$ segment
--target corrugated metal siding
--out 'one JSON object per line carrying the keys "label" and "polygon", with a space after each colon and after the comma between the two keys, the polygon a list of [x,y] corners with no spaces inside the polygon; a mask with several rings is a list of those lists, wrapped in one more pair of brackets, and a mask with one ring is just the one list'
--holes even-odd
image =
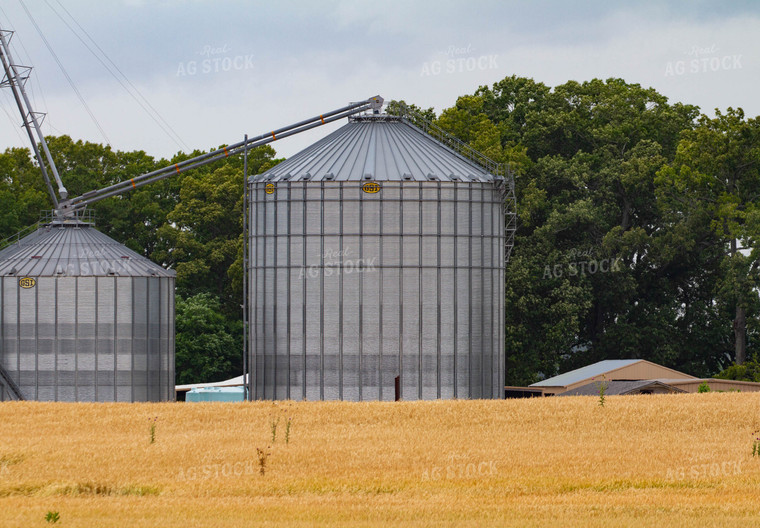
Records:
{"label": "corrugated metal siding", "polygon": [[480,166],[468,160],[415,127],[396,117],[384,116],[365,116],[352,120],[346,125],[266,172],[251,179],[258,181],[299,181],[307,177],[310,181],[428,181],[435,179],[442,181],[493,181],[494,177]]}
{"label": "corrugated metal siding", "polygon": [[254,398],[299,399],[394,400],[394,377],[401,376],[401,396],[405,399],[468,398],[502,398],[504,381],[504,203],[502,194],[493,182],[381,182],[379,193],[364,193],[359,182],[281,182],[268,189],[265,182],[251,184],[250,288],[251,340]]}
{"label": "corrugated metal siding", "polygon": [[88,277],[39,277],[36,286],[30,289],[20,288],[15,277],[1,277],[0,282],[2,293],[2,340],[0,344],[0,361],[20,387],[25,398],[46,401],[166,401],[174,398],[173,339],[173,298],[174,281],[173,277],[153,278]]}

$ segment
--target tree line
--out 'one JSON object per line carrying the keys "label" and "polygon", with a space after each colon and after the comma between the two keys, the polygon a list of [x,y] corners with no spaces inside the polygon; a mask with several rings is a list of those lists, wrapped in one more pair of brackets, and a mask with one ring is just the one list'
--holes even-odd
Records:
{"label": "tree line", "polygon": [[[506,270],[506,323],[507,385],[521,385],[605,358],[643,358],[702,377],[726,370],[726,376],[750,379],[757,373],[758,308],[759,255],[755,242],[760,232],[760,125],[740,109],[716,110],[714,118],[702,115],[697,107],[670,101],[655,90],[616,79],[569,82],[553,88],[528,78],[512,76],[463,96],[443,112],[417,108],[436,124],[499,163],[508,163],[516,181],[518,225],[514,251]],[[236,156],[92,205],[101,231],[153,261],[177,272],[176,369],[178,383],[218,380],[241,373],[242,236],[243,160]],[[71,195],[78,195],[203,153],[180,153],[169,160],[60,136],[47,138],[54,160]],[[8,148],[0,156],[0,240],[36,223],[40,211],[51,207],[38,169],[29,149]],[[249,153],[249,173],[260,173],[278,163],[274,149],[264,145]]]}
{"label": "tree line", "polygon": [[616,79],[569,82],[552,88],[531,79],[512,76],[460,98],[437,118],[438,124],[498,161],[509,163],[515,176],[519,227],[506,279],[507,384],[519,385],[606,358],[643,358],[699,376],[712,376],[735,362],[742,365],[755,352],[758,335],[758,254],[760,179],[760,123],[737,109],[716,110],[714,118],[704,116],[697,107],[670,101],[655,90]]}

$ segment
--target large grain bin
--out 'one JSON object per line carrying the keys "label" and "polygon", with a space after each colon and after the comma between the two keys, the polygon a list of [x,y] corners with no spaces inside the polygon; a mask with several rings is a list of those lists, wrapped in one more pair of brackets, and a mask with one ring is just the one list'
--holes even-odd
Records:
{"label": "large grain bin", "polygon": [[505,209],[506,181],[455,152],[401,118],[385,115],[367,115],[351,118],[346,125],[267,172],[249,179],[250,207],[249,268],[250,357],[252,398],[261,399],[394,400],[397,376],[402,399],[471,398],[503,398],[504,382],[504,323]]}
{"label": "large grain bin", "polygon": [[[75,220],[67,222],[52,222],[0,252],[0,365],[13,384],[17,385],[25,399],[51,401],[162,401],[174,399],[174,272],[164,269],[99,232],[90,224]],[[0,377],[0,399],[15,399],[11,386]]]}

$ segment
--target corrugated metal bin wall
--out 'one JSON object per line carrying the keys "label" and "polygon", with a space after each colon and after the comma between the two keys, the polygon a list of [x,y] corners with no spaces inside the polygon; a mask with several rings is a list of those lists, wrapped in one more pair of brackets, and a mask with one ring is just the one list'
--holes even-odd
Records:
{"label": "corrugated metal bin wall", "polygon": [[17,277],[1,277],[0,284],[2,303],[2,321],[0,325],[0,342],[2,346],[2,364],[20,387],[26,399],[49,401],[166,401],[174,398],[174,279],[169,277],[154,278],[126,277],[38,277],[34,289],[19,288]]}
{"label": "corrugated metal bin wall", "polygon": [[250,287],[251,340],[250,344],[254,399],[394,400],[394,377],[401,377],[401,397],[407,400],[445,398],[502,398],[504,382],[504,199],[495,182],[376,181],[378,192],[363,192],[363,182],[287,181],[273,183],[251,182]]}

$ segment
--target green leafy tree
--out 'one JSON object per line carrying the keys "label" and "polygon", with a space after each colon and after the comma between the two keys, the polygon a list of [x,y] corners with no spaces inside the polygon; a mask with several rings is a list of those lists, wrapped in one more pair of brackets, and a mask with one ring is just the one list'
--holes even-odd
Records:
{"label": "green leafy tree", "polygon": [[242,329],[239,322],[227,318],[222,312],[219,299],[207,293],[201,293],[187,298],[177,297],[176,304],[176,356],[175,367],[177,384],[219,381],[238,375],[242,372]]}
{"label": "green leafy tree", "polygon": [[[189,172],[182,181],[179,191],[179,199],[174,208],[167,216],[166,223],[157,231],[164,247],[155,257],[177,270],[177,287],[180,294],[186,296],[207,292],[219,298],[226,314],[239,314],[242,295],[242,283],[236,283],[234,279],[242,276],[242,217],[244,183],[241,160],[235,160],[219,166],[212,171]],[[249,157],[249,171],[253,173],[265,170],[276,163],[273,150],[269,145],[252,150]]]}
{"label": "green leafy tree", "polygon": [[426,109],[421,108],[415,104],[409,104],[402,100],[398,101],[392,100],[387,103],[385,111],[389,114],[394,115],[400,115],[402,106],[404,106],[423,116],[427,120],[431,122],[435,120],[436,116],[434,108],[430,107]]}
{"label": "green leafy tree", "polygon": [[[698,111],[695,107],[673,104],[654,90],[617,79],[570,82],[552,89],[528,79],[511,76],[458,101],[454,108],[442,111],[438,124],[487,150],[501,161],[510,161],[516,176],[519,224],[514,253],[507,269],[507,381],[517,385],[608,357],[647,357],[678,367],[683,359],[677,346],[679,305],[672,295],[663,294],[660,286],[670,278],[661,276],[653,246],[662,224],[654,190],[655,173],[673,156],[682,130],[691,128]],[[493,130],[499,131],[501,155],[494,144]],[[605,263],[605,272],[587,266]]]}
{"label": "green leafy tree", "polygon": [[41,210],[50,209],[52,205],[42,177],[36,164],[32,161],[29,149],[11,148],[0,154],[0,241],[37,222]]}
{"label": "green leafy tree", "polygon": [[755,356],[741,364],[734,363],[716,375],[714,378],[731,380],[757,382],[760,382],[760,359],[756,356]]}
{"label": "green leafy tree", "polygon": [[686,233],[698,244],[701,251],[709,252],[716,260],[719,268],[718,277],[712,291],[716,303],[733,313],[732,324],[726,326],[733,334],[733,355],[736,363],[741,364],[746,360],[748,330],[752,336],[757,335],[756,317],[760,310],[758,295],[760,258],[760,248],[757,244],[760,232],[760,120],[746,119],[742,110],[729,108],[725,114],[716,110],[716,118],[701,117],[697,128],[683,133],[674,162],[660,170],[657,181],[658,195],[673,230]]}

